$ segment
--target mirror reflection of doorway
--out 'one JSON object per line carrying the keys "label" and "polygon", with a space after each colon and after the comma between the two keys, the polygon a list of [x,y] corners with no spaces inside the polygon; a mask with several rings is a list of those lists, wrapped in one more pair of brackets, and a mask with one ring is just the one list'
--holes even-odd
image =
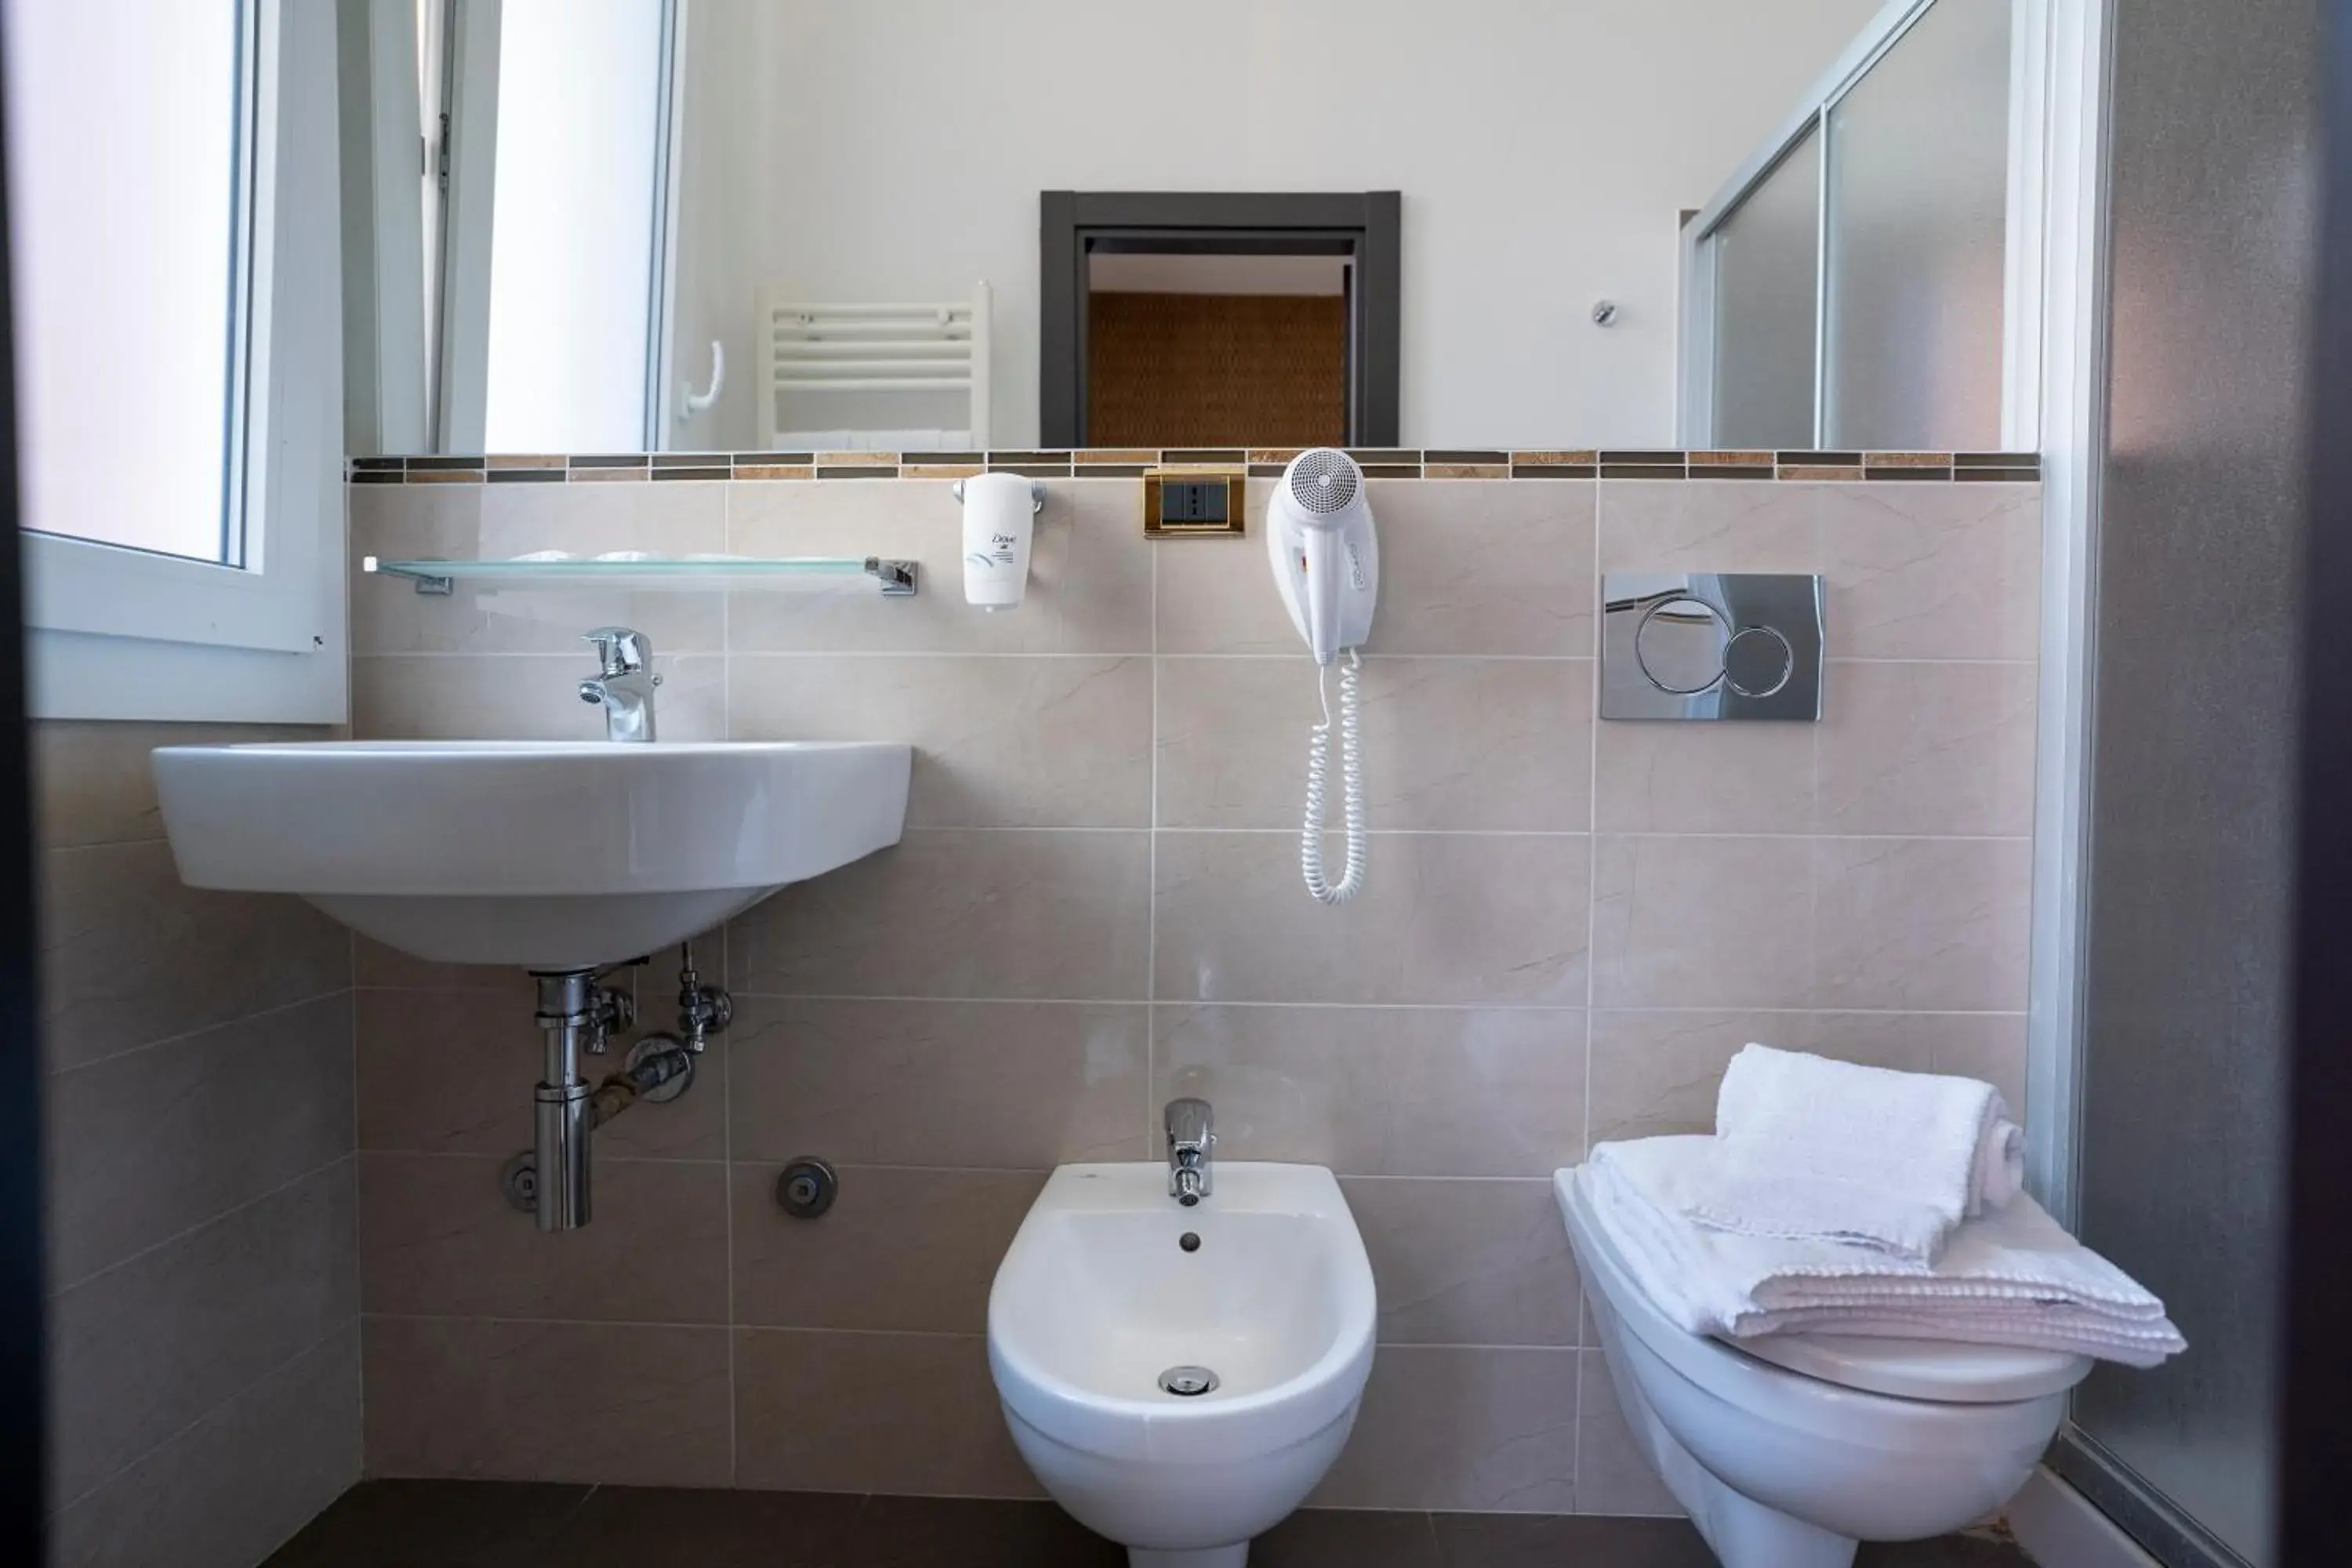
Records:
{"label": "mirror reflection of doorway", "polygon": [[1392,447],[1399,425],[1400,196],[1396,192],[1349,194],[1045,193],[1041,201],[1040,428],[1044,447]]}
{"label": "mirror reflection of doorway", "polygon": [[1088,254],[1086,348],[1087,432],[1089,443],[1104,447],[1192,447],[1345,446],[1348,440],[1349,314],[1353,259],[1336,245],[1329,255],[1159,254],[1100,247]]}

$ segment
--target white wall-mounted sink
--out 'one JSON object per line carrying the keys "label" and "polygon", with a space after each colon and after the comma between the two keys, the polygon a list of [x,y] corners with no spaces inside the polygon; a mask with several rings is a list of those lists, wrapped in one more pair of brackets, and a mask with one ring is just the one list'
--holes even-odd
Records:
{"label": "white wall-mounted sink", "polygon": [[646,954],[709,929],[787,884],[816,876],[897,842],[903,828],[912,749],[886,743],[617,743],[596,742],[357,742],[159,748],[153,755],[163,814],[182,879],[193,887],[297,894],[376,941],[427,960],[560,971],[595,967]]}

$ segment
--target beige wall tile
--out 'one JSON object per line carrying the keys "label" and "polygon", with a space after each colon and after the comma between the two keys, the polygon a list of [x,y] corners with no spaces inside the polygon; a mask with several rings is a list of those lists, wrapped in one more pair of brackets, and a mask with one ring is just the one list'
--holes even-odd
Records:
{"label": "beige wall tile", "polygon": [[[1350,903],[1327,908],[1309,898],[1301,885],[1296,835],[1202,832],[1162,835],[1158,849],[1157,990],[1166,1000],[1579,1005],[1584,1001],[1588,848],[1582,837],[1375,835],[1370,844],[1368,892]],[[1336,837],[1327,846],[1327,872],[1336,879],[1343,862]]]}
{"label": "beige wall tile", "polygon": [[2021,1011],[2025,1005],[2031,907],[2031,843],[2024,840],[1836,839],[1812,841],[1819,947],[1817,1005],[1831,1007],[1879,1007],[1918,1010]]}
{"label": "beige wall tile", "polygon": [[1226,1158],[1300,1161],[1324,1164],[1347,1176],[1540,1176],[1581,1159],[1585,1082],[1584,1016],[1580,1009],[1474,1009],[1160,1005],[1155,1011],[1153,1109],[1180,1094],[1202,1095],[1216,1107],[1220,1154]]}
{"label": "beige wall tile", "polygon": [[1837,658],[2032,659],[2037,646],[2041,493],[2034,484],[1815,484],[1778,481],[1633,482],[1604,483],[1599,504],[1601,570],[1819,573],[1824,576],[1827,654]]}
{"label": "beige wall tile", "polygon": [[1826,669],[1823,721],[1818,724],[1604,723],[1599,726],[1597,826],[1602,832],[1899,834],[2027,837],[2032,830],[2037,675],[2031,663],[1833,662]]}
{"label": "beige wall tile", "polygon": [[336,994],[55,1075],[47,1089],[49,1274],[52,1289],[63,1287],[343,1157],[351,1151],[353,1105],[350,997]]}
{"label": "beige wall tile", "polygon": [[[362,1149],[494,1155],[501,1160],[532,1142],[532,1092],[542,1070],[542,1046],[528,983],[491,993],[449,989],[360,989],[351,1000],[357,1022],[358,1135]],[[594,1134],[599,1156],[719,1160],[724,1156],[730,1034],[719,1034],[698,1060],[695,1082],[679,1099],[664,1104],[641,1103]],[[649,970],[637,972],[639,1020],[643,1028],[669,1029],[673,1025],[676,962],[667,954]],[[601,1057],[583,1056],[582,1073],[593,1081],[622,1068],[625,1041]]]}
{"label": "beige wall tile", "polygon": [[1581,1513],[1627,1515],[1680,1515],[1684,1511],[1660,1479],[1626,1421],[1601,1351],[1584,1351],[1579,1419],[1576,1510]]}
{"label": "beige wall tile", "polygon": [[1158,1151],[1145,1134],[1151,1087],[1147,1075],[1147,1010],[1139,1005],[922,1001],[827,1002],[744,996],[727,1037],[734,1160],[777,1161],[815,1151],[846,1163],[1044,1170],[1064,1163],[1152,1157]]}
{"label": "beige wall tile", "polygon": [[369,1476],[519,1479],[653,1486],[723,1486],[730,1477],[729,1342],[724,1328],[370,1317],[363,1321],[366,1468]]}
{"label": "beige wall tile", "polygon": [[1153,707],[1151,666],[1148,658],[1100,657],[1009,658],[870,656],[739,656],[730,661],[729,731],[735,740],[890,740],[916,747],[907,822],[915,826],[1148,826],[1150,818]]}
{"label": "beige wall tile", "polygon": [[[499,1187],[500,1157],[376,1152],[361,1155],[361,1252],[365,1308],[372,1314],[692,1323],[727,1321],[726,1168],[717,1163],[626,1161],[598,1155],[592,1173],[593,1221],[574,1232],[541,1233],[530,1215],[508,1207]],[[662,1109],[638,1106],[631,1116]]]}
{"label": "beige wall tile", "polygon": [[1827,672],[1824,722],[1818,729],[1818,793],[1812,827],[1825,833],[2029,837],[2032,831],[2037,672],[2033,664],[1918,663],[1834,663]]}
{"label": "beige wall tile", "polygon": [[42,861],[41,922],[43,1035],[52,1067],[67,1067],[342,989],[350,984],[350,944],[343,928],[299,900],[274,896],[194,890],[180,882],[168,846],[158,841],[47,851]]}
{"label": "beige wall tile", "polygon": [[732,1167],[735,1322],[744,1325],[985,1334],[988,1295],[997,1266],[1045,1182],[1044,1173],[921,1170],[871,1166],[842,1166],[839,1197],[819,1222],[794,1219],[778,1206],[774,1189],[782,1166],[747,1163]]}
{"label": "beige wall tile", "polygon": [[1594,912],[1595,1003],[1603,1006],[1726,1006],[2015,1012],[2023,1008],[2032,847],[2021,839],[1602,837],[1596,850]]}
{"label": "beige wall tile", "polygon": [[1044,1494],[1012,1443],[989,1373],[984,1336],[748,1329],[737,1331],[737,1483],[749,1488],[842,1491],[869,1490],[908,1495],[1032,1498]]}
{"label": "beige wall tile", "polygon": [[43,720],[29,726],[37,832],[42,847],[63,847],[158,839],[164,837],[149,753],[158,746],[330,739],[337,731],[328,727],[194,724]]}
{"label": "beige wall tile", "polygon": [[1593,553],[1596,486],[1579,480],[1517,486],[1466,481],[1407,482],[1374,479],[1367,487],[1379,530],[1382,567],[1381,599],[1368,651],[1383,654],[1496,654],[1591,656],[1595,651]]}
{"label": "beige wall tile", "polygon": [[361,1477],[361,1384],[358,1326],[355,1321],[268,1374],[86,1496],[50,1522],[49,1563],[56,1568],[138,1568],[168,1563],[173,1568],[252,1568]]}
{"label": "beige wall tile", "polygon": [[1596,726],[1595,827],[1600,832],[1745,834],[1801,833],[1809,830],[1814,812],[1815,748],[1822,726],[1806,723],[1755,722],[1602,721]]}
{"label": "beige wall tile", "polygon": [[1593,904],[1594,1003],[1599,1005],[1694,1006],[1698,1005],[1804,1006],[1812,993],[1811,845],[1796,837],[1686,837],[1602,836],[1596,843]]}
{"label": "beige wall tile", "polygon": [[1570,1349],[1473,1349],[1383,1345],[1378,1352],[1363,1404],[1346,1451],[1308,1500],[1309,1506],[1521,1512],[1567,1512],[1574,1502],[1578,1352]]}
{"label": "beige wall tile", "polygon": [[45,1050],[54,1072],[46,1095],[51,1350],[52,1505],[73,1503],[53,1524],[52,1563],[249,1564],[357,1476],[355,1205],[351,1192],[350,939],[339,927],[298,900],[190,890],[178,880],[156,802],[150,753],[157,745],[330,739],[329,727],[54,722],[32,729],[41,835]]}
{"label": "beige wall tile", "polygon": [[[1473,481],[1370,481],[1368,490],[1378,529],[1381,563],[1381,594],[1368,653],[1590,656],[1594,652],[1592,556],[1593,485],[1577,481],[1515,486]],[[1295,654],[1303,647],[1268,571],[1262,532],[1273,481],[1251,481],[1248,540],[1175,541],[1161,547],[1157,612],[1159,648],[1162,654]]]}
{"label": "beige wall tile", "polygon": [[[1160,655],[1276,655],[1304,658],[1305,647],[1273,583],[1264,542],[1265,507],[1272,488],[1270,481],[1252,480],[1248,486],[1247,536],[1172,540],[1155,546],[1154,629]],[[1382,616],[1393,608],[1392,597],[1375,607],[1375,636],[1383,629]],[[1384,583],[1395,580],[1393,571],[1383,574]]]}
{"label": "beige wall tile", "polygon": [[[1363,748],[1369,820],[1381,829],[1585,831],[1590,820],[1591,662],[1379,657],[1365,662],[1360,678]],[[1162,825],[1185,827],[1264,828],[1295,826],[1301,815],[1309,731],[1322,717],[1314,666],[1300,658],[1171,658],[1161,661],[1159,689],[1159,813]],[[1329,761],[1331,799],[1338,800],[1340,758],[1335,734]],[[1337,675],[1326,682],[1337,702]]]}
{"label": "beige wall tile", "polygon": [[1426,1180],[1349,1178],[1342,1185],[1372,1262],[1380,1306],[1379,1339],[1383,1345],[1572,1345],[1578,1342],[1580,1301],[1577,1272],[1549,1180]]}
{"label": "beige wall tile", "polygon": [[[1818,516],[1823,493],[1836,487],[1775,481],[1708,480],[1704,482],[1633,480],[1602,483],[1597,503],[1600,571],[1817,573],[1822,571]],[[1847,656],[1853,651],[1838,644],[1833,626],[1828,653]]]}
{"label": "beige wall tile", "polygon": [[351,1165],[341,1162],[63,1291],[50,1302],[49,1366],[57,1397],[51,1420],[53,1480],[58,1499],[71,1500],[347,1323],[358,1309]]}
{"label": "beige wall tile", "polygon": [[757,556],[873,555],[918,561],[921,590],[915,597],[879,603],[870,582],[824,589],[740,590],[730,606],[730,646],[740,651],[865,651],[1043,653],[1149,653],[1154,548],[1141,535],[1139,480],[1049,480],[1045,510],[1036,520],[1028,590],[1019,608],[995,614],[964,602],[960,509],[946,480],[899,480],[793,484],[741,483],[730,486],[730,551]]}
{"label": "beige wall tile", "polygon": [[[577,659],[552,656],[388,655],[356,657],[352,663],[352,731],[362,739],[464,739],[602,740],[606,732],[603,710],[579,699],[579,681],[596,672],[593,656]],[[653,666],[663,681],[656,696],[656,733],[668,742],[723,740],[725,660],[718,655],[666,653],[657,644]]]}
{"label": "beige wall tile", "polygon": [[211,742],[217,735],[210,727],[171,724],[43,720],[27,726],[37,841],[44,848],[158,839],[164,837],[149,753],[159,745]]}
{"label": "beige wall tile", "polygon": [[1841,658],[2032,659],[2038,652],[2042,505],[2040,487],[2032,483],[1830,485],[1804,487],[1822,493],[1822,570],[1827,577],[1830,654]]}
{"label": "beige wall tile", "polygon": [[854,996],[911,995],[1071,999],[1139,999],[1144,995],[1150,845],[1145,832],[1013,832],[912,830],[900,845],[820,879],[787,889],[734,922],[729,932],[732,984],[746,993]]}
{"label": "beige wall tile", "polygon": [[616,550],[677,554],[725,552],[727,486],[713,481],[636,485],[359,486],[352,488],[352,638],[355,653],[535,652],[586,655],[581,635],[593,626],[625,624],[646,633],[657,653],[719,650],[724,643],[726,594],[716,586],[700,592],[643,592],[578,582],[537,590],[510,582],[456,584],[450,596],[420,595],[407,581],[368,577],[358,571],[358,559],[503,559],[552,549],[587,557]]}

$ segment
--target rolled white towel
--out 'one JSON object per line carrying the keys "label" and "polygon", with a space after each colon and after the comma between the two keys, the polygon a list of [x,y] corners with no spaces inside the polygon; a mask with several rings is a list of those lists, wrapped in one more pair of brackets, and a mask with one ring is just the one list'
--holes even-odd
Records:
{"label": "rolled white towel", "polygon": [[1979,1080],[1862,1066],[1750,1043],[1730,1063],[1718,1094],[1716,1153],[1685,1213],[1697,1223],[1738,1234],[1862,1245],[1932,1263],[1955,1226],[2013,1201],[2021,1183],[2023,1139],[1996,1089]]}
{"label": "rolled white towel", "polygon": [[2008,1118],[2007,1108],[1996,1091],[1992,1101],[1997,1115],[1979,1143],[1969,1217],[1974,1218],[2006,1206],[2021,1194],[2025,1155],[2025,1133],[2021,1126]]}

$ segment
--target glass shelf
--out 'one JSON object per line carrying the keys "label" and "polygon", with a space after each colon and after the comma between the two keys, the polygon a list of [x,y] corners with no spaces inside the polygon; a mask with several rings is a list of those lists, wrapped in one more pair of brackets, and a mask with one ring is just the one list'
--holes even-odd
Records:
{"label": "glass shelf", "polygon": [[909,596],[917,592],[917,562],[866,557],[731,558],[728,557],[527,558],[495,560],[387,560],[369,556],[362,559],[363,574],[408,579],[421,595],[447,595],[458,580],[554,584],[575,583],[604,586],[782,585],[824,578],[871,576],[885,596]]}

